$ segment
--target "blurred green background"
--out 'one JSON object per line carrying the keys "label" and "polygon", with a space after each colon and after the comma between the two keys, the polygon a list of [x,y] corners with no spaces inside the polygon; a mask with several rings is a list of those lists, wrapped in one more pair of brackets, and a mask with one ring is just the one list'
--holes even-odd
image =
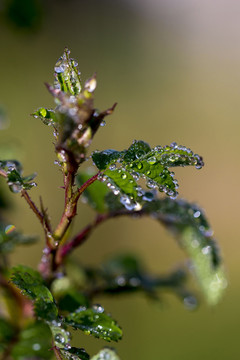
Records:
{"label": "blurred green background", "polygon": [[[97,71],[98,87],[96,93],[96,107],[105,109],[117,101],[118,105],[113,115],[107,119],[107,126],[100,130],[90,150],[110,148],[120,149],[127,148],[134,139],[143,139],[153,146],[169,144],[173,141],[189,147],[204,157],[206,166],[200,171],[190,168],[175,170],[180,184],[180,197],[196,202],[205,209],[221,247],[227,269],[229,285],[222,302],[216,308],[210,308],[202,301],[200,308],[193,312],[187,311],[179,301],[170,295],[164,296],[162,304],[158,306],[138,295],[109,299],[99,299],[120,323],[124,331],[124,338],[116,347],[122,359],[209,360],[213,358],[221,360],[234,360],[239,358],[240,298],[239,283],[239,192],[240,74],[239,70],[240,54],[240,2],[233,0],[212,1],[178,0],[60,0],[56,1],[8,0],[0,2],[0,102],[7,114],[8,121],[0,133],[0,150],[4,152],[5,143],[11,146],[13,156],[23,162],[26,175],[36,171],[38,187],[30,192],[37,203],[40,193],[55,225],[60,215],[63,205],[63,194],[61,188],[61,175],[54,161],[51,129],[28,115],[41,106],[53,106],[52,100],[43,83],[53,81],[53,66],[66,45],[71,49],[73,58],[78,59],[83,81]],[[145,262],[149,269],[156,273],[163,273],[174,268],[186,258],[169,234],[151,219],[137,220],[120,219],[101,226],[82,247],[77,250],[77,256],[82,263],[96,264],[114,252],[136,252]],[[43,234],[37,220],[20,197],[9,193],[13,208],[7,215],[17,228],[29,234]],[[23,263],[35,267],[40,258],[43,240],[36,246],[19,249],[12,259],[12,264]],[[103,342],[81,335],[74,343],[93,354],[103,346]],[[79,216],[75,226],[75,231],[88,222],[94,214],[82,204],[78,211]]]}

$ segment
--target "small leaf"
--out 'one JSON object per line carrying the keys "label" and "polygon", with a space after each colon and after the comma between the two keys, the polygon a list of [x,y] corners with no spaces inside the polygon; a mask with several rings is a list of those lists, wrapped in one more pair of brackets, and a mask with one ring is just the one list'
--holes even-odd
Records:
{"label": "small leaf", "polygon": [[86,334],[95,336],[95,337],[103,339],[107,341],[119,341],[122,337],[122,330],[112,318],[112,317],[105,312],[102,306],[96,305],[91,308],[81,307],[76,311],[72,313],[65,318],[65,323],[73,327],[74,328],[82,330]]}
{"label": "small leaf", "polygon": [[57,121],[56,115],[54,110],[49,110],[45,108],[39,108],[39,109],[31,115],[35,117],[35,118],[39,118],[45,125],[52,125],[56,123]]}
{"label": "small leaf", "polygon": [[104,348],[96,355],[92,357],[91,356],[91,360],[100,360],[104,359],[111,360],[120,360],[120,359],[114,350],[109,348]]}
{"label": "small leaf", "polygon": [[50,327],[53,337],[54,342],[56,346],[60,349],[66,349],[70,348],[70,334],[66,329],[62,327],[62,325],[61,321],[57,322],[58,321],[53,321],[52,323],[48,323]]}
{"label": "small leaf", "polygon": [[79,71],[77,62],[69,57],[70,53],[70,52],[66,47],[63,54],[59,59],[56,64],[54,69],[55,71],[55,81],[54,85],[55,89],[58,89],[62,91],[71,95],[77,95],[79,94],[81,90],[80,73]]}
{"label": "small leaf", "polygon": [[48,350],[52,347],[51,338],[51,333],[48,326],[42,322],[38,321],[29,325],[25,328],[20,334],[18,341],[13,347],[11,355],[14,360],[33,359],[52,359],[52,352]]}
{"label": "small leaf", "polygon": [[65,359],[74,360],[89,360],[90,358],[89,354],[84,350],[86,349],[80,348],[72,347],[68,350],[62,350],[61,348],[61,353],[67,358]]}
{"label": "small leaf", "polygon": [[33,236],[28,236],[24,235],[17,231],[15,226],[11,224],[5,225],[7,224],[0,223],[0,252],[1,254],[5,254],[11,252],[16,247],[14,246],[23,245],[29,245],[35,243],[37,240],[37,238]]}
{"label": "small leaf", "polygon": [[0,161],[0,169],[5,171],[7,175],[7,182],[11,191],[15,193],[20,193],[23,189],[28,190],[32,188],[34,186],[36,186],[36,183],[31,181],[36,177],[36,173],[26,177],[22,177],[22,167],[20,163],[18,161],[14,160],[6,160],[4,161]]}

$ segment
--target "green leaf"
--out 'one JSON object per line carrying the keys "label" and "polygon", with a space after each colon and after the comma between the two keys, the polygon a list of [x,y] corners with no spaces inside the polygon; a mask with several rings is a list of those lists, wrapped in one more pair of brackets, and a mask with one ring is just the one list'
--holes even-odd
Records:
{"label": "green leaf", "polygon": [[101,152],[97,151],[95,151],[92,155],[92,159],[94,163],[98,168],[99,170],[103,170],[107,169],[110,165],[115,163],[117,160],[121,159],[124,154],[124,152],[120,152],[115,150],[109,149]]}
{"label": "green leaf", "polygon": [[14,246],[23,245],[27,245],[35,243],[37,240],[37,238],[33,236],[28,236],[24,235],[17,231],[15,226],[11,224],[5,225],[7,224],[0,223],[0,254],[5,254],[11,252],[16,247]]}
{"label": "green leaf", "polygon": [[114,350],[109,348],[104,348],[96,355],[92,357],[91,356],[91,360],[100,360],[104,359],[111,360],[120,360],[120,359]]}
{"label": "green leaf", "polygon": [[61,350],[62,355],[63,355],[67,358],[65,359],[74,360],[89,360],[90,358],[89,354],[85,351],[85,349],[80,348],[72,347],[68,350]]}
{"label": "green leaf", "polygon": [[127,275],[132,276],[139,275],[142,271],[143,273],[143,266],[140,261],[136,257],[136,256],[129,254],[122,254],[111,258],[103,263],[102,266],[103,271],[106,275],[110,274],[112,278],[112,276],[116,277],[122,275]]}
{"label": "green leaf", "polygon": [[123,205],[129,210],[133,210],[136,203],[135,210],[140,210],[139,199],[145,192],[136,182],[141,178],[145,179],[147,188],[153,189],[157,188],[160,192],[164,192],[174,200],[178,194],[177,192],[178,184],[174,177],[174,173],[169,171],[169,167],[194,165],[198,170],[204,165],[201,157],[185,147],[173,143],[169,146],[162,147],[158,146],[153,149],[150,148],[148,144],[142,141],[134,141],[129,149],[121,152],[114,150],[106,150],[101,152],[97,151],[92,154],[92,158],[94,163],[102,173],[102,181],[107,180],[110,184],[110,188],[116,195],[120,192],[124,197],[120,199]]}
{"label": "green leaf", "polygon": [[219,266],[214,266],[212,259],[213,255],[213,247],[211,241],[206,247],[201,247],[204,240],[202,235],[194,229],[189,227],[185,229],[182,233],[181,238],[181,244],[191,259],[193,263],[192,269],[196,276],[198,280],[207,301],[211,305],[216,305],[220,300],[225,289],[227,285],[227,281],[224,272],[223,268]]}
{"label": "green leaf", "polygon": [[28,190],[32,188],[34,186],[36,186],[36,183],[32,181],[36,176],[36,174],[32,174],[32,175],[26,177],[22,177],[22,167],[20,163],[18,161],[14,160],[7,160],[3,161],[0,161],[0,169],[6,172],[7,176],[7,182],[11,191],[15,193],[20,193],[23,189]]}
{"label": "green leaf", "polygon": [[56,114],[54,110],[43,108],[39,108],[39,109],[35,111],[32,115],[33,116],[36,118],[38,118],[46,125],[53,125],[58,122],[57,121]]}
{"label": "green leaf", "polygon": [[191,259],[193,263],[192,270],[196,275],[203,290],[203,292],[208,302],[213,305],[218,302],[227,284],[224,271],[221,265],[221,260],[216,242],[212,237],[213,233],[204,214],[203,210],[194,204],[191,204],[183,200],[174,201],[168,198],[162,200],[158,199],[151,202],[146,202],[143,206],[143,213],[148,214],[159,220],[162,223],[179,239],[180,244]]}
{"label": "green leaf", "polygon": [[[84,192],[84,196],[88,204],[94,208],[97,212],[101,213],[105,212],[107,208],[105,202],[105,197],[106,195],[109,191],[106,185],[101,182],[97,181],[96,181],[89,186],[87,188]],[[84,173],[82,172],[77,175],[76,179],[76,183],[78,187],[82,186],[88,179],[94,175],[95,174],[89,174],[88,172]]]}
{"label": "green leaf", "polygon": [[51,333],[48,326],[42,322],[38,321],[31,324],[26,327],[20,334],[18,342],[13,347],[11,355],[14,360],[19,360],[42,359],[52,359],[52,352],[48,350],[50,350],[52,346],[51,339]]}
{"label": "green leaf", "polygon": [[44,285],[44,281],[40,274],[35,270],[23,265],[16,266],[18,267],[13,268],[12,272],[11,281],[27,296],[31,299],[35,301],[35,312],[38,317],[48,321],[50,321],[57,318],[58,311],[56,306],[52,295],[49,289]]}
{"label": "green leaf", "polygon": [[55,345],[56,346],[60,349],[69,349],[70,347],[70,333],[62,326],[62,322],[60,321],[54,321],[48,324],[50,327]]}
{"label": "green leaf", "polygon": [[79,71],[77,62],[69,57],[70,53],[70,52],[66,47],[63,54],[59,59],[56,64],[54,68],[55,72],[55,81],[54,85],[55,89],[58,89],[70,95],[75,95],[79,94],[81,90],[80,73]]}
{"label": "green leaf", "polygon": [[73,327],[73,328],[82,330],[85,334],[90,335],[103,339],[107,341],[119,341],[122,337],[122,331],[116,322],[112,318],[112,317],[105,312],[103,307],[99,305],[95,305],[91,308],[81,307],[76,311],[68,315],[65,319],[65,323]]}
{"label": "green leaf", "polygon": [[16,330],[12,324],[7,320],[3,318],[0,317],[0,354],[3,350],[4,351],[8,344],[15,335]]}

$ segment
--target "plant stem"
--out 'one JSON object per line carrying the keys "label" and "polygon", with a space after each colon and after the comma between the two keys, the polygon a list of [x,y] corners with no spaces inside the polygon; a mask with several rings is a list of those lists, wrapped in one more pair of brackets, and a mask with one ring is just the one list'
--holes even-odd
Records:
{"label": "plant stem", "polygon": [[26,201],[30,207],[36,215],[41,223],[42,224],[44,224],[44,217],[42,213],[40,212],[35,204],[31,199],[27,191],[23,189],[22,191],[21,189],[21,195]]}
{"label": "plant stem", "polygon": [[71,253],[75,248],[83,244],[95,228],[102,223],[107,220],[115,217],[127,215],[135,215],[135,212],[130,212],[124,209],[122,210],[105,214],[99,214],[93,222],[85,227],[82,231],[75,236],[71,241],[60,248],[59,249],[56,256],[56,262],[58,266],[61,265],[65,257]]}
{"label": "plant stem", "polygon": [[57,360],[63,360],[62,355],[61,357],[60,349],[55,346],[54,345],[53,350]]}

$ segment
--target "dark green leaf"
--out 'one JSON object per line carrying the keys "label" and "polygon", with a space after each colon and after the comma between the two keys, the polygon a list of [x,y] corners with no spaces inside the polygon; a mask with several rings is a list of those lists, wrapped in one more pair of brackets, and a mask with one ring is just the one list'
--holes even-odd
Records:
{"label": "dark green leaf", "polygon": [[21,360],[42,359],[52,359],[52,352],[48,350],[50,350],[52,346],[51,339],[51,333],[48,326],[42,322],[38,321],[34,323],[27,326],[20,334],[19,340],[14,346],[12,350],[12,358],[15,360]]}
{"label": "dark green leaf", "polygon": [[89,354],[85,351],[86,350],[81,348],[81,349],[73,347],[72,347],[68,350],[61,350],[62,355],[64,355],[67,359],[72,360],[89,360],[90,358]]}
{"label": "dark green leaf", "polygon": [[120,152],[115,150],[108,149],[101,152],[96,151],[92,154],[92,158],[94,163],[98,168],[99,170],[103,170],[107,169],[110,165],[114,163],[118,160],[121,159],[124,154],[124,152]]}
{"label": "dark green leaf", "polygon": [[115,350],[108,348],[104,348],[96,355],[92,357],[91,356],[91,360],[100,360],[104,359],[111,360],[120,360],[120,359],[116,353]]}
{"label": "dark green leaf", "polygon": [[7,320],[3,318],[0,318],[0,354],[3,350],[4,351],[8,344],[11,340],[15,336],[16,330],[12,324]]}
{"label": "dark green leaf", "polygon": [[58,300],[59,307],[61,310],[71,312],[75,311],[75,310],[81,306],[87,306],[90,304],[89,303],[86,297],[80,292],[76,290],[69,290],[68,293],[60,297],[59,302]]}
{"label": "dark green leaf", "polygon": [[126,275],[126,274],[130,276],[139,275],[143,270],[143,266],[140,261],[135,257],[137,256],[122,254],[124,255],[118,255],[110,259],[102,264],[102,268],[105,274],[110,274],[115,277],[121,275]]}
{"label": "dark green leaf", "polygon": [[11,281],[27,296],[31,299],[35,301],[35,310],[36,316],[43,319],[47,321],[53,320],[57,318],[58,311],[56,306],[52,295],[49,289],[44,285],[44,281],[40,274],[37,271],[25,266],[20,265],[14,268],[13,268],[12,272]]}
{"label": "dark green leaf", "polygon": [[[84,192],[84,196],[89,204],[90,205],[94,208],[97,212],[102,213],[106,211],[105,197],[109,190],[108,189],[106,185],[101,182],[97,181],[96,181],[90,185]],[[77,186],[79,187],[85,183],[93,174],[83,173],[81,173],[77,175],[76,180]]]}
{"label": "dark green leaf", "polygon": [[158,188],[159,191],[164,192],[173,199],[178,195],[177,191],[178,185],[177,180],[174,179],[174,173],[169,171],[169,167],[193,165],[198,169],[203,166],[203,162],[200,156],[185,147],[173,143],[169,146],[162,147],[158,146],[151,150],[148,144],[142,141],[134,141],[129,149],[121,152],[114,150],[107,150],[100,152],[94,152],[92,156],[94,163],[103,174],[102,179],[107,180],[110,185],[110,189],[117,195],[119,191],[123,197],[119,197],[122,203],[128,210],[133,210],[135,205],[135,210],[140,210],[139,202],[141,202],[139,198],[146,192],[139,186],[137,186],[137,181],[141,178],[146,179],[146,186],[151,189]]}
{"label": "dark green leaf", "polygon": [[35,118],[40,118],[44,124],[49,125],[54,125],[57,121],[56,115],[54,110],[50,110],[45,108],[39,108],[37,111],[32,114]]}
{"label": "dark green leaf", "polygon": [[50,300],[49,300],[44,297],[45,298],[37,298],[34,305],[34,310],[37,317],[46,321],[52,321],[57,319],[58,315],[58,310],[54,302]]}
{"label": "dark green leaf", "polygon": [[28,245],[36,242],[37,238],[33,236],[27,236],[20,233],[16,230],[15,226],[10,224],[8,225],[1,223],[0,224],[0,252],[1,254],[5,254],[12,251],[13,250],[15,246],[22,245]]}
{"label": "dark green leaf", "polygon": [[53,301],[53,298],[51,293],[48,288],[44,285],[44,281],[39,272],[36,271],[29,267],[21,265],[18,265],[12,269],[12,273],[11,280],[19,289],[23,291],[25,295],[29,297],[30,299],[35,300],[39,298],[41,298],[45,299],[49,301]]}
{"label": "dark green leaf", "polygon": [[86,334],[95,336],[95,337],[103,339],[107,341],[119,341],[122,337],[122,331],[116,322],[112,318],[112,317],[105,312],[102,306],[98,305],[94,305],[92,308],[80,307],[76,312],[72,313],[65,318],[65,323],[73,327],[74,328],[82,330]]}
{"label": "dark green leaf", "polygon": [[66,47],[63,54],[59,59],[56,64],[54,69],[55,71],[55,81],[54,85],[55,89],[59,89],[64,92],[69,94],[70,95],[77,95],[79,94],[81,90],[80,73],[79,71],[77,62],[69,57],[70,52]]}

